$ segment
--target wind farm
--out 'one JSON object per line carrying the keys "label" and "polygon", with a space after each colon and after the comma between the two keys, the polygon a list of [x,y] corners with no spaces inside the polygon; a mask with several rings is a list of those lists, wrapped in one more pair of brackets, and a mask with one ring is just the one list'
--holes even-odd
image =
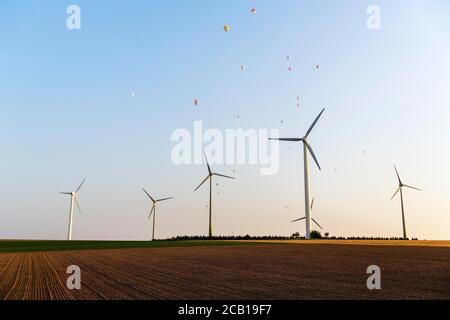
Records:
{"label": "wind farm", "polygon": [[0,147],[6,152],[0,157],[2,206],[0,212],[0,300],[347,300],[450,299],[450,188],[449,149],[450,81],[449,5],[446,0],[416,1],[401,0],[369,5],[356,0],[328,3],[298,0],[241,2],[231,1],[206,4],[179,1],[132,1],[107,7],[94,1],[67,6],[44,1],[22,5],[12,2],[0,6],[0,35],[3,43],[0,62]]}

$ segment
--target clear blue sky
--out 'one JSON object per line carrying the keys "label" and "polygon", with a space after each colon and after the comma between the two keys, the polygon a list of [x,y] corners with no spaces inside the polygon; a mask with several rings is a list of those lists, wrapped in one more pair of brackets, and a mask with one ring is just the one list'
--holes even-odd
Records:
{"label": "clear blue sky", "polygon": [[[328,108],[310,139],[323,168],[322,172],[311,166],[312,193],[316,198],[315,216],[332,235],[402,235],[399,200],[389,201],[397,186],[392,163],[396,162],[405,181],[424,189],[422,193],[412,191],[405,194],[408,233],[419,238],[450,239],[450,147],[450,4],[448,0],[348,1],[190,1],[24,1],[2,0],[0,4],[0,197],[0,238],[65,238],[68,218],[68,199],[57,193],[74,189],[84,176],[88,179],[79,197],[84,213],[75,215],[74,239],[147,239],[152,228],[146,218],[150,206],[140,188],[146,186],[156,197],[175,196],[176,200],[164,204],[158,211],[157,236],[164,237],[182,234],[204,234],[207,230],[207,187],[195,194],[194,189],[206,174],[203,166],[174,166],[170,160],[171,134],[177,128],[192,129],[195,120],[201,120],[209,128],[279,128],[282,136],[301,136],[322,107]],[[255,166],[216,167],[218,171],[228,174],[235,169],[238,181],[221,181],[215,199],[215,229],[218,234],[290,234],[296,231],[304,232],[304,225],[289,222],[303,215],[303,193],[301,145],[282,144],[281,148],[281,169],[278,175],[263,178]],[[66,9],[71,3],[81,6],[82,30],[66,30]],[[366,8],[372,4],[380,5],[382,15],[382,30],[368,31]],[[192,101],[197,98],[202,102],[199,108],[193,108]],[[302,97],[302,108],[296,108],[296,96]],[[231,32],[223,32],[223,24],[231,25]],[[257,7],[257,15],[249,13],[251,7]]]}

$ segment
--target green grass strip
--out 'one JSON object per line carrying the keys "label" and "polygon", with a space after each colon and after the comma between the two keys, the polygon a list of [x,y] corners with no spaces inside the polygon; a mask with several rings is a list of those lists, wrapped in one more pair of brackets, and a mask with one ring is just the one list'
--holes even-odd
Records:
{"label": "green grass strip", "polygon": [[253,245],[262,244],[255,242],[245,242],[223,241],[208,240],[202,241],[181,241],[161,240],[150,242],[152,241],[28,241],[6,240],[4,241],[0,241],[0,253],[28,252],[49,251],[83,250],[112,249],[141,248],[153,248],[176,247],[188,247],[211,246],[232,246]]}

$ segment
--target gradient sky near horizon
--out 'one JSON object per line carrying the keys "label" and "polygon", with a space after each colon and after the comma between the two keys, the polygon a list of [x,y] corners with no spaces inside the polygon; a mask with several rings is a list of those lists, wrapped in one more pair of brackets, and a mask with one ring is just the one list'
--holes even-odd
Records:
{"label": "gradient sky near horizon", "polygon": [[[172,132],[180,127],[193,131],[194,121],[202,120],[205,128],[280,129],[281,136],[302,136],[323,106],[327,109],[311,135],[310,141],[323,168],[320,172],[311,164],[311,194],[316,200],[313,215],[332,236],[402,236],[400,199],[389,200],[397,186],[393,163],[397,164],[405,183],[422,188],[423,192],[404,190],[408,236],[423,239],[450,239],[450,2],[446,0],[301,1],[297,0],[233,1],[180,0],[162,1],[86,1],[25,1],[1,0],[0,5],[0,178],[0,238],[43,239],[66,239],[69,199],[57,193],[74,190],[85,176],[87,183],[79,195],[83,213],[75,212],[73,239],[149,239],[152,226],[147,219],[150,203],[140,188],[145,187],[156,197],[175,196],[174,200],[161,204],[157,217],[156,237],[206,234],[208,225],[208,187],[192,192],[207,173],[204,165],[175,165],[171,162]],[[297,231],[304,235],[304,223],[289,222],[304,215],[302,148],[300,144],[282,143],[280,147],[280,172],[275,176],[260,176],[260,166],[242,165],[213,166],[216,171],[237,176],[237,181],[220,180],[214,194],[214,228],[216,234],[289,235]],[[69,31],[66,27],[66,8],[72,4],[80,5],[82,30]],[[367,7],[373,3],[381,8],[381,30],[367,29]],[[222,31],[225,24],[232,26],[229,33]],[[301,108],[297,108],[296,96],[301,96]],[[194,108],[192,101],[197,98],[202,103]],[[250,13],[252,6],[257,8],[256,16]]]}

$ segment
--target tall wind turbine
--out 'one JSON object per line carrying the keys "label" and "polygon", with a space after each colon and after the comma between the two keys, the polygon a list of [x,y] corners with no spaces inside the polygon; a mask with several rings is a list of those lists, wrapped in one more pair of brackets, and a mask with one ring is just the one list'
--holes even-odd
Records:
{"label": "tall wind turbine", "polygon": [[398,189],[396,191],[392,197],[391,199],[392,201],[397,194],[398,193],[400,193],[401,205],[402,215],[403,233],[403,237],[405,240],[407,239],[406,228],[403,199],[403,189],[404,187],[420,191],[423,191],[420,189],[407,185],[404,184],[401,179],[396,166],[394,164],[394,168],[398,179],[399,185]]}
{"label": "tall wind turbine", "polygon": [[74,202],[75,202],[77,206],[79,211],[81,212],[81,209],[78,201],[78,197],[77,195],[80,190],[87,179],[85,178],[74,192],[60,192],[60,194],[69,195],[71,196],[70,205],[70,215],[69,219],[68,236],[68,241],[72,241],[72,230],[73,218],[73,214]]}
{"label": "tall wind turbine", "polygon": [[312,124],[303,138],[271,138],[268,140],[274,140],[294,142],[303,142],[304,168],[305,207],[306,231],[305,239],[310,239],[311,227],[310,195],[308,190],[310,189],[309,182],[309,174],[308,153],[310,153],[313,159],[317,165],[320,171],[321,168],[311,146],[310,145],[307,140],[311,132],[315,126],[325,110],[323,109]]}
{"label": "tall wind turbine", "polygon": [[149,197],[152,202],[152,206],[148,219],[149,221],[153,212],[153,228],[152,237],[152,241],[155,240],[155,225],[156,207],[157,203],[172,199],[173,199],[173,197],[165,198],[156,200],[152,198],[150,194],[143,188],[143,190],[148,197]]}
{"label": "tall wind turbine", "polygon": [[[323,229],[320,225],[315,219],[311,217],[311,219],[319,228],[323,230]],[[311,213],[314,205],[314,199],[313,197],[310,208],[311,211]],[[304,220],[307,218],[305,217],[301,218],[300,218],[293,221],[291,222],[295,222],[299,221]]]}
{"label": "tall wind turbine", "polygon": [[209,205],[209,234],[208,232],[210,239],[212,236],[212,188],[212,184],[213,176],[217,176],[232,179],[236,179],[233,177],[227,176],[222,174],[216,173],[211,170],[208,160],[205,153],[204,152],[204,156],[207,164],[208,171],[208,175],[195,190],[196,191],[209,179],[210,188]]}

